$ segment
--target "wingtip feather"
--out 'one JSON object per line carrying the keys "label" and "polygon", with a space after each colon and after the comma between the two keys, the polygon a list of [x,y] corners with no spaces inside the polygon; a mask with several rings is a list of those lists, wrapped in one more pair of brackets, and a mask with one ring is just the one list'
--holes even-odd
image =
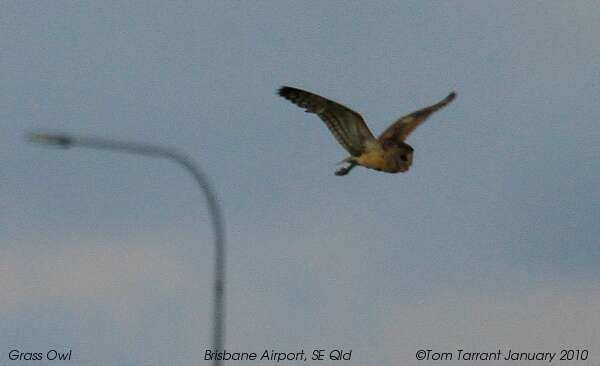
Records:
{"label": "wingtip feather", "polygon": [[280,96],[285,97],[285,95],[287,95],[289,91],[289,87],[285,86],[281,86],[277,91],[277,94]]}

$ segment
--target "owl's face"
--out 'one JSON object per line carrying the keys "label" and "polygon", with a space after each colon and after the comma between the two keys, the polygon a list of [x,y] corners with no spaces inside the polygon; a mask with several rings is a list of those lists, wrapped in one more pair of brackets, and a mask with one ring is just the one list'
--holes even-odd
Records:
{"label": "owl's face", "polygon": [[396,163],[400,172],[404,172],[408,170],[412,164],[413,160],[414,149],[409,145],[405,143],[398,147],[395,156]]}

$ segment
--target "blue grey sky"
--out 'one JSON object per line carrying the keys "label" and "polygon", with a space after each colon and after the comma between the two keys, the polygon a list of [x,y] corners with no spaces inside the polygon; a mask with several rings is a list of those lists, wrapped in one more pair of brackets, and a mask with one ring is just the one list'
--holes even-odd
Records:
{"label": "blue grey sky", "polygon": [[[51,150],[26,144],[22,137],[27,130],[44,129],[174,146],[192,156],[211,178],[225,213],[228,237],[228,261],[226,346],[229,351],[352,349],[352,360],[344,365],[420,365],[414,356],[418,349],[487,351],[506,350],[558,352],[564,347],[590,350],[589,362],[600,362],[600,124],[600,3],[593,1],[529,1],[233,2],[211,1],[50,2],[4,1],[0,7],[0,151],[3,163],[0,169],[0,364],[7,362],[10,349],[41,353],[53,348],[71,349],[77,365],[158,365],[209,364],[201,359],[210,342],[212,239],[204,198],[184,171],[170,162],[87,150]],[[346,156],[320,120],[275,95],[282,84],[317,92],[361,112],[376,134],[402,115],[432,103],[456,89],[459,98],[412,134],[408,141],[415,149],[415,161],[409,173],[393,175],[356,168],[348,177],[334,177],[335,164]]]}

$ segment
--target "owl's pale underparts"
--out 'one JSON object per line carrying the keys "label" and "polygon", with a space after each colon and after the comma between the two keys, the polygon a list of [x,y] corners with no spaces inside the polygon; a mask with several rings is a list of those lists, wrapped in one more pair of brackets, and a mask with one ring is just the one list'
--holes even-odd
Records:
{"label": "owl's pale underparts", "polygon": [[456,93],[452,92],[441,101],[400,118],[392,124],[376,139],[371,132],[360,114],[338,103],[315,94],[294,87],[283,86],[278,91],[279,95],[289,100],[300,107],[305,108],[306,112],[317,114],[325,123],[342,147],[352,155],[342,161],[349,164],[334,173],[339,176],[347,174],[357,165],[376,170],[391,173],[406,172],[411,166],[413,159],[413,148],[405,142],[408,135],[429,117],[433,113],[446,106],[456,97]]}

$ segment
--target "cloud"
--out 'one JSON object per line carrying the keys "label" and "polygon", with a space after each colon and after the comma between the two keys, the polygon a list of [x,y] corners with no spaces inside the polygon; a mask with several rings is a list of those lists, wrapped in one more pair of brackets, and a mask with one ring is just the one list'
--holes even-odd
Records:
{"label": "cloud", "polygon": [[[184,257],[185,250],[173,250],[174,242],[166,239],[164,234],[156,233],[147,236],[141,235],[134,237],[125,235],[120,238],[113,236],[95,237],[96,233],[78,233],[73,232],[21,237],[14,245],[3,248],[0,260],[1,275],[0,290],[8,295],[0,311],[4,316],[19,311],[31,310],[44,303],[53,303],[73,307],[92,302],[116,304],[125,298],[129,303],[126,307],[132,309],[140,308],[150,297],[174,297],[186,289],[186,278],[197,277],[196,271],[208,264],[208,260],[202,257],[197,260],[202,264],[196,267]],[[121,314],[114,312],[119,321],[131,320],[136,314]],[[210,272],[206,271],[200,282],[206,283]]]}
{"label": "cloud", "polygon": [[[249,231],[232,234],[228,269],[227,350],[243,352],[262,352],[265,348],[288,351],[338,348],[354,350],[351,364],[418,364],[413,355],[418,349],[429,348],[438,351],[453,351],[460,348],[476,351],[507,349],[557,351],[562,347],[593,349],[600,327],[600,316],[597,311],[600,295],[598,285],[541,280],[525,272],[506,270],[504,281],[468,280],[468,276],[486,278],[486,266],[457,267],[450,281],[423,287],[426,282],[413,279],[382,280],[392,268],[384,267],[374,245],[366,240],[370,235],[357,227],[340,230],[346,219],[340,215],[328,224],[316,219],[280,225],[263,238]],[[92,233],[60,241],[58,232],[45,241],[37,235],[28,244],[4,250],[0,262],[0,292],[7,294],[1,314],[11,324],[28,324],[26,319],[36,317],[37,336],[10,331],[10,344],[23,345],[33,340],[44,347],[56,337],[49,332],[49,320],[58,316],[62,328],[78,335],[74,338],[62,336],[62,343],[69,339],[80,361],[99,364],[120,362],[124,364],[178,364],[201,359],[203,350],[210,347],[211,259],[201,250],[191,253],[187,239],[170,236],[176,230],[172,227],[142,234],[98,238]],[[396,263],[406,271],[411,269],[406,263]],[[169,355],[156,351],[168,349],[174,352]],[[242,244],[253,247],[239,251]],[[322,235],[325,226],[331,233]]]}
{"label": "cloud", "polygon": [[597,340],[600,335],[600,315],[597,310],[597,305],[600,301],[600,288],[596,285],[580,285],[573,283],[559,283],[529,282],[521,276],[515,276],[513,286],[503,289],[488,288],[477,291],[462,289],[448,289],[420,302],[396,300],[398,305],[390,314],[382,337],[393,359],[405,365],[415,365],[421,363],[415,359],[415,353],[420,349],[431,349],[437,352],[456,352],[457,348],[475,352],[485,352],[501,349],[506,352],[511,349],[521,352],[558,352],[562,349],[587,349],[593,357],[588,361],[597,360]]}

